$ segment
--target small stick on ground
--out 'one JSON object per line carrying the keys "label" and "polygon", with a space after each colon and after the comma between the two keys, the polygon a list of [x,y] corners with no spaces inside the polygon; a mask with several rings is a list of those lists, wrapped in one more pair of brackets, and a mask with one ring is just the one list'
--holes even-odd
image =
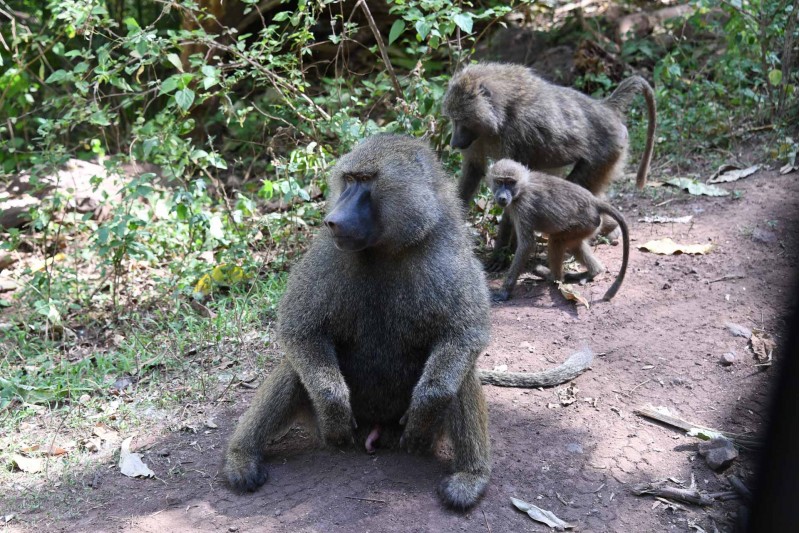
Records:
{"label": "small stick on ground", "polygon": [[722,491],[724,492],[710,493],[706,495],[710,498],[719,501],[725,501],[735,499],[741,499],[741,496],[734,491]]}
{"label": "small stick on ground", "polygon": [[690,504],[707,506],[713,504],[713,500],[695,489],[686,489],[664,486],[664,482],[643,483],[633,486],[631,489],[634,494],[638,496],[649,494]]}
{"label": "small stick on ground", "polygon": [[482,510],[483,515],[485,523],[488,533],[492,533],[492,531],[487,519],[485,511]]}
{"label": "small stick on ground", "polygon": [[345,498],[350,499],[361,501],[379,503],[386,503],[386,501],[384,500],[375,499],[367,498],[355,497],[349,496],[345,496]]}
{"label": "small stick on ground", "polygon": [[729,274],[713,280],[708,281],[707,283],[710,284],[723,281],[726,281],[746,278],[744,274],[735,273],[737,274]]}
{"label": "small stick on ground", "polygon": [[647,379],[647,380],[637,385],[629,391],[626,393],[622,393],[629,397],[632,393],[640,387],[652,381],[652,379]]}
{"label": "small stick on ground", "polygon": [[727,479],[734,490],[741,496],[744,501],[748,502],[752,502],[752,493],[749,488],[745,485],[741,479],[734,475],[728,475]]}
{"label": "small stick on ground", "polygon": [[761,447],[763,443],[759,437],[732,433],[718,430],[684,420],[680,418],[665,414],[651,407],[642,407],[634,410],[635,413],[641,416],[655,420],[662,423],[682,430],[687,432],[693,429],[698,429],[722,435],[735,443],[745,448],[752,449]]}
{"label": "small stick on ground", "polygon": [[563,504],[568,507],[572,505],[575,502],[569,502],[564,499],[558,492],[555,492],[556,495],[558,500]]}

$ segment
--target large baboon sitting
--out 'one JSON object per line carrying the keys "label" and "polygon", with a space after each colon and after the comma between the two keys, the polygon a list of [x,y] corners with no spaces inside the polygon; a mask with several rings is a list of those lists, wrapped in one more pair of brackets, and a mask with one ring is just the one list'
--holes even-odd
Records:
{"label": "large baboon sitting", "polygon": [[[286,355],[259,390],[230,440],[224,474],[234,488],[253,491],[268,479],[263,458],[265,445],[281,436],[299,417],[313,421],[323,442],[336,445],[353,442],[355,428],[369,432],[367,447],[402,428],[401,446],[420,452],[431,448],[439,435],[449,435],[453,446],[454,473],[443,481],[439,492],[446,505],[460,509],[472,507],[484,492],[491,471],[486,405],[474,363],[489,341],[489,293],[480,265],[472,254],[461,207],[452,185],[431,149],[422,141],[398,135],[380,135],[367,139],[339,161],[329,177],[330,198],[325,230],[320,232],[301,261],[294,267],[278,311],[277,337]],[[509,386],[551,385],[575,376],[589,364],[592,354],[573,356],[569,374],[485,376],[486,381]]]}

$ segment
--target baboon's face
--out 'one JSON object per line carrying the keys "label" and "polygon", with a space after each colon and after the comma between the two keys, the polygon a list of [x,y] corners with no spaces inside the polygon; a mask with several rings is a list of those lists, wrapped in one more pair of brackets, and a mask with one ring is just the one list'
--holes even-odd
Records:
{"label": "baboon's face", "polygon": [[330,213],[325,217],[324,222],[332,234],[336,247],[345,251],[360,251],[374,245],[378,241],[381,232],[372,195],[373,190],[377,176],[373,173],[344,173],[340,178],[343,182],[343,189]]}
{"label": "baboon's face", "polygon": [[459,149],[467,149],[474,141],[478,136],[472,129],[462,122],[453,120],[452,123],[452,133],[450,145],[454,148]]}
{"label": "baboon's face", "polygon": [[457,149],[468,149],[480,136],[496,134],[499,128],[499,119],[496,114],[491,102],[492,92],[486,83],[462,78],[454,78],[449,85],[443,101],[443,114],[450,119],[452,127],[451,146]]}
{"label": "baboon's face", "polygon": [[368,139],[340,159],[329,179],[330,196],[327,204],[332,207],[324,220],[336,247],[342,251],[357,252],[380,246],[387,250],[397,250],[415,244],[425,237],[440,218],[439,195],[435,182],[440,173],[434,154],[428,150],[421,150],[418,143],[400,136],[380,135]]}
{"label": "baboon's face", "polygon": [[503,208],[505,208],[510,204],[511,204],[516,195],[517,187],[517,182],[516,178],[508,176],[493,176],[491,180],[491,188],[495,202]]}

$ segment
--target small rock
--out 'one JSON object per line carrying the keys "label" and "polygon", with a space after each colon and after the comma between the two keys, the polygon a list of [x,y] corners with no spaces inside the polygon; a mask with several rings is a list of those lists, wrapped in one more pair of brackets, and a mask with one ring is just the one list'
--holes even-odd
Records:
{"label": "small rock", "polygon": [[730,332],[731,334],[749,339],[752,335],[752,331],[745,327],[734,323],[729,322],[724,325]]}
{"label": "small rock", "polygon": [[238,531],[239,529],[239,527],[237,526],[230,526],[228,529],[229,532],[233,533]]}
{"label": "small rock", "polygon": [[583,453],[583,449],[580,443],[576,442],[571,442],[566,445],[567,452],[579,454]]}
{"label": "small rock", "polygon": [[698,453],[705,458],[706,462],[711,469],[716,471],[723,470],[730,466],[734,460],[738,457],[738,452],[731,441],[723,437],[718,437],[709,441],[705,441],[698,444]]}
{"label": "small rock", "polygon": [[666,282],[662,287],[663,290],[666,290],[671,288],[671,284],[668,282]]}
{"label": "small rock", "polygon": [[721,356],[719,362],[724,366],[728,366],[732,365],[735,361],[736,357],[734,352],[727,352]]}

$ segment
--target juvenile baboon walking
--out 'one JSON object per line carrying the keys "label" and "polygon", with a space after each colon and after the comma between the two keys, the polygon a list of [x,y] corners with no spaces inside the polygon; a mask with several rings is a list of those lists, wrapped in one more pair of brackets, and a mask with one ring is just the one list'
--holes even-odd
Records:
{"label": "juvenile baboon walking", "polygon": [[488,179],[495,201],[504,209],[504,217],[508,217],[516,234],[517,246],[515,255],[502,289],[493,295],[493,299],[502,301],[508,299],[535,245],[535,231],[549,235],[547,256],[549,268],[538,267],[536,273],[550,279],[560,281],[564,280],[563,263],[566,252],[573,253],[577,261],[586,266],[587,272],[582,276],[591,279],[604,270],[603,266],[594,256],[586,240],[597,231],[603,214],[609,215],[619,224],[623,238],[623,255],[622,266],[616,279],[603,297],[607,302],[616,294],[625,276],[629,253],[629,237],[627,224],[621,213],[583,188],[567,181],[543,173],[530,171],[522,165],[509,159],[504,159],[495,163],[489,170]]}
{"label": "juvenile baboon walking", "polygon": [[[296,419],[311,420],[323,442],[337,446],[353,442],[355,428],[368,433],[365,444],[368,452],[402,427],[400,445],[417,452],[430,449],[439,436],[449,436],[453,446],[454,473],[444,480],[438,492],[446,505],[460,510],[474,505],[485,490],[491,471],[486,405],[474,363],[489,341],[489,295],[482,269],[472,253],[463,220],[462,206],[433,151],[422,141],[398,135],[378,135],[363,142],[339,161],[329,177],[329,211],[324,221],[327,228],[320,232],[301,261],[293,268],[278,311],[277,334],[286,356],[261,387],[230,440],[225,467],[226,478],[234,488],[253,491],[268,479],[263,457],[265,445],[283,435]],[[571,379],[590,364],[592,354],[584,350],[554,372],[497,376],[487,372],[485,381],[510,386],[553,385],[552,379]]]}
{"label": "juvenile baboon walking", "polygon": [[[468,66],[455,74],[449,84],[443,103],[443,114],[450,119],[452,126],[451,146],[461,150],[463,158],[459,189],[460,198],[468,206],[486,172],[488,161],[508,158],[521,163],[530,169],[543,171],[574,165],[566,179],[587,189],[597,196],[602,196],[610,183],[624,169],[629,143],[625,114],[635,94],[640,92],[644,95],[648,114],[647,141],[635,182],[640,189],[644,187],[653,151],[656,122],[656,108],[652,87],[640,76],[627,77],[608,98],[597,100],[571,88],[554,85],[544,80],[522,65],[482,63]],[[496,250],[502,250],[508,243],[511,232],[510,224],[503,218],[498,231]],[[617,226],[611,221],[604,221],[603,234],[609,233]],[[496,252],[491,270],[496,270],[501,261]]]}

